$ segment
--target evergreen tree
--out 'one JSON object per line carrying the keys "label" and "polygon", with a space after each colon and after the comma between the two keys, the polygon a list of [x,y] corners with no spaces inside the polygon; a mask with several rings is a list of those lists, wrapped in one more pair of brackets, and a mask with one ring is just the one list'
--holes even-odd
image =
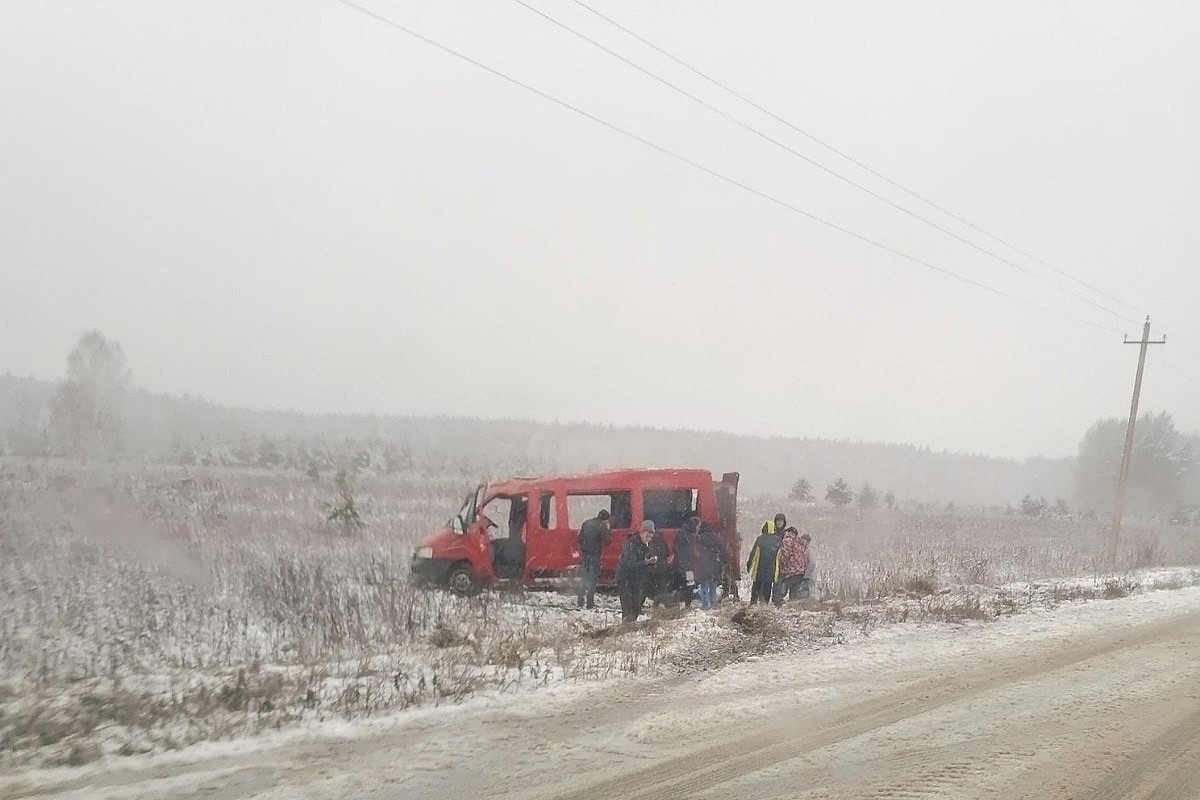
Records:
{"label": "evergreen tree", "polygon": [[337,492],[337,500],[330,508],[328,520],[348,530],[357,529],[364,526],[356,507],[351,479],[345,470],[340,470],[335,477],[335,484]]}
{"label": "evergreen tree", "polygon": [[870,509],[877,507],[879,501],[879,497],[876,491],[868,484],[864,484],[860,490],[857,497],[858,504],[861,508]]}
{"label": "evergreen tree", "polygon": [[851,488],[841,476],[838,479],[828,486],[825,495],[825,499],[837,508],[843,508],[848,505],[853,499],[853,492]]}
{"label": "evergreen tree", "polygon": [[792,486],[789,496],[790,499],[797,502],[809,502],[812,498],[812,493],[810,484],[806,478],[801,477]]}

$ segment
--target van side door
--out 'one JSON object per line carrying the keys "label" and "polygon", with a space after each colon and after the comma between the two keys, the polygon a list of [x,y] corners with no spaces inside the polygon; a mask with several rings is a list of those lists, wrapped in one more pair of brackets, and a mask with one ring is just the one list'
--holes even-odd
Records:
{"label": "van side door", "polygon": [[559,492],[543,488],[531,495],[530,511],[525,544],[525,573],[527,578],[546,573],[559,573],[579,563],[577,535],[568,527],[565,505],[565,497]]}

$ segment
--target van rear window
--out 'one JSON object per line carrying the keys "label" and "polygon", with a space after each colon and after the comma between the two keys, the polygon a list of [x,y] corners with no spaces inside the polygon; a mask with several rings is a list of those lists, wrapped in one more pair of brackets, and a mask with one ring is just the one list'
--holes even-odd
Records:
{"label": "van rear window", "polygon": [[653,521],[658,528],[680,528],[689,516],[699,513],[698,504],[698,491],[694,489],[672,489],[670,490],[645,490],[643,497],[643,512],[644,519]]}
{"label": "van rear window", "polygon": [[568,528],[579,529],[585,520],[595,517],[601,509],[608,510],[612,514],[611,526],[615,529],[632,528],[632,507],[630,491],[616,491],[605,493],[572,493],[567,495]]}

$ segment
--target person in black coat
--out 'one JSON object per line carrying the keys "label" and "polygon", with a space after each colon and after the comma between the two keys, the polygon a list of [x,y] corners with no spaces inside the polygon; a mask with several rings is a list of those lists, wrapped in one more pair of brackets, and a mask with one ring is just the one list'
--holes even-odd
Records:
{"label": "person in black coat", "polygon": [[693,516],[685,521],[683,526],[677,533],[674,544],[674,556],[672,564],[672,575],[675,587],[685,605],[690,608],[696,586],[696,575],[699,565],[699,544],[698,537],[699,517]]}
{"label": "person in black coat", "polygon": [[611,541],[610,511],[603,509],[595,517],[584,522],[578,534],[581,563],[580,575],[581,579],[578,591],[578,605],[593,609],[595,592],[600,570],[602,548]]}
{"label": "person in black coat", "polygon": [[670,558],[670,548],[663,532],[655,528],[653,521],[647,520],[642,526],[651,526],[653,531],[648,544],[649,553],[657,560],[647,567],[645,595],[655,606],[666,600],[670,589],[672,565]]}
{"label": "person in black coat", "polygon": [[705,610],[711,609],[715,606],[717,589],[727,557],[725,544],[719,534],[706,523],[701,523],[698,534],[698,559],[697,580],[699,587],[699,596],[701,608]]}
{"label": "person in black coat", "polygon": [[647,567],[656,563],[657,559],[651,554],[648,546],[655,527],[652,522],[646,521],[636,533],[627,536],[622,546],[616,570],[616,581],[622,609],[622,618],[624,623],[635,622],[640,614],[644,603]]}

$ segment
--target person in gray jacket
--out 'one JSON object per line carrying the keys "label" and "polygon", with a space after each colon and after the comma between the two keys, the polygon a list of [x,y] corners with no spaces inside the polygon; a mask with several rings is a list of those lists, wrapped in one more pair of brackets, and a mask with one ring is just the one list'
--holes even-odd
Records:
{"label": "person in gray jacket", "polygon": [[622,619],[625,624],[635,622],[640,615],[645,599],[646,578],[647,568],[656,564],[658,559],[650,552],[649,544],[655,530],[654,522],[646,520],[637,532],[630,533],[623,543],[616,570],[616,580],[622,611]]}

